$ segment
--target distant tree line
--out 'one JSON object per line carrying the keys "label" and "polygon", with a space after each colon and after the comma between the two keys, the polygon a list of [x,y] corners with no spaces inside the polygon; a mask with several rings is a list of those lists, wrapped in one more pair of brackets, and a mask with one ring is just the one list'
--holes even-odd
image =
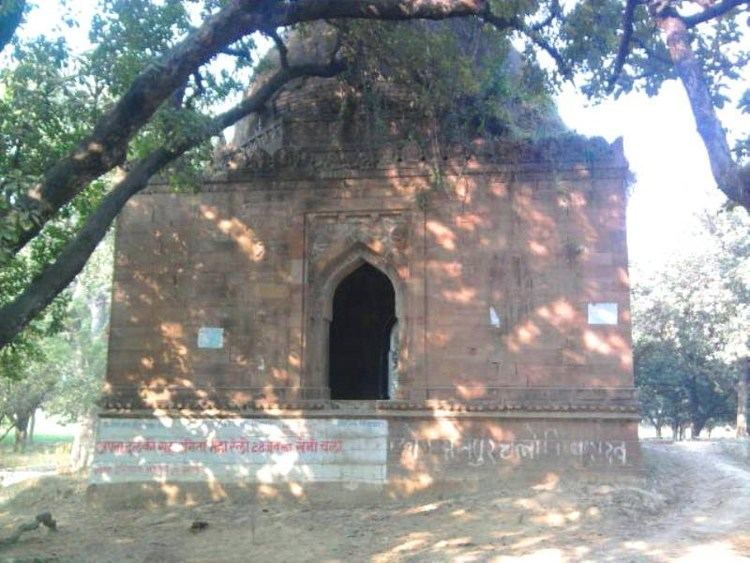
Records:
{"label": "distant tree line", "polygon": [[665,264],[635,286],[633,292],[634,346],[635,371],[644,420],[652,424],[660,437],[665,426],[671,428],[676,439],[682,438],[689,427],[694,438],[714,426],[735,423],[740,436],[747,436],[747,392],[750,340],[750,221],[743,211],[737,209],[704,219],[701,248],[692,250]]}
{"label": "distant tree line", "polygon": [[41,408],[48,414],[56,415],[64,422],[83,421],[94,414],[96,402],[100,395],[104,378],[111,286],[113,243],[110,235],[94,254],[84,270],[73,283],[59,328],[52,334],[38,337],[21,364],[0,362],[0,438],[10,435],[14,436],[14,451],[23,451],[32,437],[35,415]]}

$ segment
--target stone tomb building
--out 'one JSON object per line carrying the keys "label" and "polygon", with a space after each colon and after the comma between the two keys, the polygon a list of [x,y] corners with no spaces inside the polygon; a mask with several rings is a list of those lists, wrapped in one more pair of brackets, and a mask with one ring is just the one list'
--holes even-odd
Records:
{"label": "stone tomb building", "polygon": [[93,483],[145,481],[172,482],[252,483],[282,488],[316,482],[376,484],[408,492],[438,482],[497,474],[517,468],[626,467],[638,464],[637,405],[633,378],[625,215],[627,167],[620,146],[567,134],[541,142],[480,138],[459,144],[407,141],[398,125],[376,134],[358,117],[343,119],[335,104],[342,85],[334,80],[307,79],[282,90],[264,114],[238,127],[236,146],[224,153],[221,172],[212,175],[197,194],[175,193],[158,183],[129,203],[118,221],[106,395],[103,399],[92,478]]}

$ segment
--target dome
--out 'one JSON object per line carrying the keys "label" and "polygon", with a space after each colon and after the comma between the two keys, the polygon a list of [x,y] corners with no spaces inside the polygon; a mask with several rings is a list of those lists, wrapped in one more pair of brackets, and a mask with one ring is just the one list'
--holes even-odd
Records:
{"label": "dome", "polygon": [[[228,150],[262,150],[270,155],[284,147],[336,148],[358,146],[373,146],[396,141],[431,138],[442,143],[473,141],[478,137],[530,139],[557,135],[565,130],[544,87],[539,70],[524,62],[520,54],[511,47],[506,36],[475,19],[441,22],[349,22],[339,27],[323,23],[308,24],[292,31],[285,39],[290,65],[326,62],[338,47],[338,57],[347,62],[347,70],[338,77],[327,79],[311,77],[294,80],[277,92],[262,111],[239,122]],[[274,48],[257,66],[255,79],[247,93],[252,93],[280,66],[278,53]]]}

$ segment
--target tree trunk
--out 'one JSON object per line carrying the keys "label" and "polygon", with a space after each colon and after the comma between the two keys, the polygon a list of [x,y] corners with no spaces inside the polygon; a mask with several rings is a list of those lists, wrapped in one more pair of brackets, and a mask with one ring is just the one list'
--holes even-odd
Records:
{"label": "tree trunk", "polygon": [[750,182],[744,176],[733,159],[721,121],[717,117],[705,73],[691,46],[691,38],[687,24],[670,3],[651,0],[650,11],[658,27],[664,35],[670,57],[688,97],[697,128],[707,152],[713,176],[719,188],[731,200],[738,203],[750,211]]}
{"label": "tree trunk", "polygon": [[35,425],[36,415],[36,410],[32,413],[29,424],[28,441],[29,444],[33,444],[34,440]]}
{"label": "tree trunk", "polygon": [[83,470],[89,467],[93,459],[95,440],[96,412],[90,412],[82,417],[71,450],[71,469],[75,472]]}
{"label": "tree trunk", "polygon": [[17,415],[14,423],[15,429],[15,435],[14,452],[25,452],[27,442],[29,421],[30,419],[29,413],[24,415]]}
{"label": "tree trunk", "polygon": [[656,433],[656,437],[660,439],[662,438],[662,424],[657,424],[656,426],[655,424]]}
{"label": "tree trunk", "polygon": [[746,358],[744,368],[740,373],[737,390],[737,406],[736,435],[739,439],[748,437],[748,421],[747,417],[748,407],[748,384],[750,381],[750,358]]}
{"label": "tree trunk", "polygon": [[700,420],[696,421],[693,421],[691,427],[691,439],[694,440],[698,439],[705,425],[705,421]]}

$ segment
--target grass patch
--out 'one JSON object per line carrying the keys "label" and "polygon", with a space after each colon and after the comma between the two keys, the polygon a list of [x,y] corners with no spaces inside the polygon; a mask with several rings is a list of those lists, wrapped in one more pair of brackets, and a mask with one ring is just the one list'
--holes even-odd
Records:
{"label": "grass patch", "polygon": [[[73,435],[55,434],[38,434],[34,436],[33,445],[37,445],[41,446],[48,445],[55,445],[63,443],[72,443],[73,439]],[[12,448],[15,442],[15,436],[13,432],[10,432],[0,443],[0,452],[8,447]],[[4,429],[0,434],[4,433]]]}
{"label": "grass patch", "polygon": [[26,447],[24,452],[13,452],[15,437],[13,431],[0,442],[0,469],[7,468],[38,466],[59,466],[67,463],[73,439],[73,435],[47,434],[35,434],[33,443],[27,443]]}

